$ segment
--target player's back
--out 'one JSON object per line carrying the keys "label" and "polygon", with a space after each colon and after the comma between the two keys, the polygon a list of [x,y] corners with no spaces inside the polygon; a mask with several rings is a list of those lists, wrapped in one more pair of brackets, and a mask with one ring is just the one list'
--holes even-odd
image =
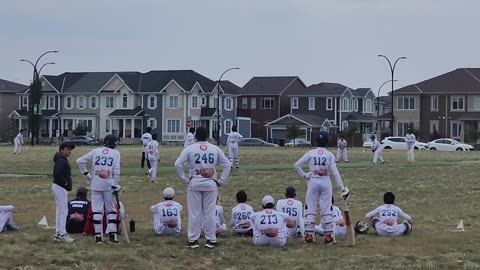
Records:
{"label": "player's back", "polygon": [[93,160],[89,160],[92,164],[92,174],[91,189],[94,190],[104,191],[105,190],[110,190],[113,183],[112,181],[115,175],[115,174],[119,174],[120,154],[116,149],[112,149],[107,147],[100,147],[100,148],[93,149],[89,155]]}
{"label": "player's back", "polygon": [[229,147],[234,148],[238,148],[238,142],[244,137],[237,132],[231,132],[228,137],[228,141]]}
{"label": "player's back", "polygon": [[254,212],[253,208],[249,205],[245,203],[239,203],[239,204],[235,206],[232,210],[231,222],[232,232],[246,232],[252,228],[250,227],[246,228],[242,228],[242,225],[247,223],[250,224],[251,222],[251,216]]}
{"label": "player's back", "polygon": [[325,148],[319,147],[315,149],[308,152],[310,158],[309,165],[311,174],[312,172],[311,178],[315,178],[330,177],[330,167],[336,163],[335,158],[333,154]]}
{"label": "player's back", "polygon": [[217,226],[223,224],[224,222],[224,214],[223,207],[220,205],[216,205],[216,213],[215,211],[216,217],[216,222]]}
{"label": "player's back", "polygon": [[175,201],[170,200],[166,200],[166,201],[161,202],[151,207],[152,212],[155,212],[159,214],[159,221],[162,222],[167,222],[171,220],[177,220],[177,221],[181,220],[181,212],[183,208],[182,205]]}
{"label": "player's back", "polygon": [[303,216],[303,206],[302,202],[299,201],[292,198],[289,198],[285,199],[281,199],[277,201],[276,207],[276,211],[281,212],[288,214],[291,218],[296,220],[296,221],[298,225]]}
{"label": "player's back", "polygon": [[155,140],[151,140],[151,141],[147,143],[146,151],[150,159],[158,159],[159,154],[158,151],[158,147],[159,145],[157,141]]}
{"label": "player's back", "polygon": [[[374,216],[378,216],[378,217],[383,223],[388,224],[392,227],[396,226],[397,225],[399,216],[400,216],[406,219],[411,220],[411,217],[403,212],[403,210],[396,206],[392,204],[385,204],[378,207],[377,208],[366,215],[367,218],[370,218]],[[391,229],[394,230],[393,228]]]}
{"label": "player's back", "polygon": [[142,141],[143,151],[145,151],[148,143],[152,140],[152,136],[151,134],[147,132],[142,135],[142,139],[141,139]]}
{"label": "player's back", "polygon": [[192,180],[201,180],[206,178],[202,176],[202,171],[205,169],[211,169],[215,172],[213,178],[217,179],[216,178],[216,166],[218,162],[219,158],[219,154],[220,149],[216,146],[207,142],[197,142],[187,147],[184,151],[187,151],[189,167],[191,174]]}
{"label": "player's back", "polygon": [[252,215],[252,224],[254,232],[254,236],[258,237],[259,236],[264,235],[267,229],[277,229],[279,234],[278,237],[287,237],[286,228],[286,222],[289,218],[288,214],[276,211],[272,209],[264,209],[263,211],[257,212]]}

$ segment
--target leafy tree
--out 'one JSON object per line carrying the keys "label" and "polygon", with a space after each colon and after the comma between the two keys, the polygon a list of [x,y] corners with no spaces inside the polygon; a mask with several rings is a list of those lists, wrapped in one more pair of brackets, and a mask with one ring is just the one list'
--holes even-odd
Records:
{"label": "leafy tree", "polygon": [[467,131],[467,141],[471,142],[476,143],[479,138],[480,138],[480,134],[478,130],[476,128],[472,127],[470,127]]}
{"label": "leafy tree", "polygon": [[72,133],[76,136],[85,136],[87,134],[88,130],[86,126],[81,124],[78,124],[76,128],[74,129]]}
{"label": "leafy tree", "polygon": [[295,146],[295,139],[305,134],[306,133],[302,130],[296,125],[290,125],[288,126],[287,127],[287,132],[286,137],[291,140],[294,140],[294,148]]}
{"label": "leafy tree", "polygon": [[350,125],[350,126],[343,130],[343,134],[346,139],[350,139],[352,148],[354,146],[354,142],[353,141],[354,135],[357,131],[358,129],[357,125],[353,124]]}

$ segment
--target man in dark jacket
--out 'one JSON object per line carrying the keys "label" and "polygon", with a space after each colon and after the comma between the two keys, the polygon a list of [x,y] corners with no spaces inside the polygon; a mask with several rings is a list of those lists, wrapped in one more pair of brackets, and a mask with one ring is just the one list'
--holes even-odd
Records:
{"label": "man in dark jacket", "polygon": [[54,155],[53,162],[54,160],[53,179],[52,190],[55,196],[56,208],[56,230],[54,240],[63,241],[69,243],[75,241],[66,233],[66,222],[68,211],[67,200],[68,202],[68,191],[72,190],[71,168],[67,158],[71,155],[71,151],[76,147],[74,145],[67,143],[62,143],[59,148],[59,152]]}
{"label": "man in dark jacket", "polygon": [[68,202],[68,213],[66,223],[66,228],[67,232],[72,234],[79,233],[83,233],[84,226],[87,220],[87,216],[90,202],[87,198],[88,190],[84,187],[79,187],[77,191],[76,198]]}

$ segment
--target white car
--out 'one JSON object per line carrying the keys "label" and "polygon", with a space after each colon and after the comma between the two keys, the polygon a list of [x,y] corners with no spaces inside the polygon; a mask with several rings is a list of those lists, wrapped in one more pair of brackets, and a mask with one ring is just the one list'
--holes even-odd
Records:
{"label": "white car", "polygon": [[[386,137],[382,142],[384,149],[407,150],[407,145],[404,137]],[[428,145],[429,144],[416,141],[414,147],[415,150],[426,150],[428,149]]]}
{"label": "white car", "polygon": [[430,150],[447,151],[470,151],[474,150],[473,146],[468,144],[461,143],[456,140],[448,138],[442,138],[430,142],[428,143],[429,147]]}
{"label": "white car", "polygon": [[303,138],[296,138],[296,139],[289,141],[291,142],[285,143],[285,147],[292,147],[307,146],[311,146],[311,142]]}

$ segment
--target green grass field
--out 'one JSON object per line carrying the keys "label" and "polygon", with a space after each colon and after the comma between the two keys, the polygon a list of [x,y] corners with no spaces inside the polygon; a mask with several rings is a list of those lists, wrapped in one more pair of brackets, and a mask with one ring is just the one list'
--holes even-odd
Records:
{"label": "green grass field", "polygon": [[[363,220],[363,216],[382,202],[382,196],[385,191],[393,191],[397,197],[396,204],[414,218],[414,229],[411,235],[394,239],[376,237],[371,229],[369,235],[357,237],[357,247],[347,247],[344,239],[339,239],[336,246],[323,246],[320,241],[306,246],[301,239],[290,240],[284,249],[254,247],[249,238],[238,238],[228,235],[219,241],[219,247],[214,250],[201,249],[191,250],[186,248],[187,211],[186,206],[186,186],[175,176],[173,164],[181,150],[181,147],[161,147],[161,157],[158,184],[149,184],[139,166],[139,147],[119,146],[122,156],[122,171],[121,184],[124,189],[122,199],[127,209],[127,220],[134,219],[138,225],[135,233],[130,234],[131,244],[122,243],[116,246],[94,244],[94,238],[72,235],[76,240],[72,245],[53,241],[53,231],[39,228],[36,224],[45,214],[50,224],[54,226],[55,206],[51,186],[52,159],[56,147],[36,146],[27,148],[20,156],[12,156],[12,147],[0,147],[0,174],[20,174],[25,176],[0,176],[0,205],[11,204],[15,206],[14,217],[15,223],[22,227],[22,231],[0,233],[0,269],[476,269],[480,268],[480,193],[479,176],[480,152],[450,152],[416,151],[416,164],[407,164],[405,151],[384,151],[385,165],[374,165],[369,162],[372,154],[369,150],[350,149],[350,164],[339,163],[338,167],[345,183],[351,190],[351,213],[354,221]],[[294,162],[306,152],[307,148],[241,148],[241,169],[233,171],[226,185],[220,189],[226,220],[229,220],[231,208],[235,205],[235,192],[244,188],[249,196],[249,202],[256,210],[260,210],[262,197],[268,193],[276,199],[282,197],[287,186],[292,185],[297,188],[298,199],[303,201],[306,189],[305,181],[297,176],[293,168]],[[182,235],[177,238],[162,238],[154,236],[152,229],[152,219],[149,208],[162,199],[161,192],[166,186],[172,186],[177,192],[176,200],[184,206]],[[84,183],[75,163],[76,158],[90,150],[87,146],[75,149],[71,161],[74,174],[74,190]],[[461,218],[465,221],[465,232],[451,232]],[[69,198],[74,198],[74,192],[70,192]],[[333,194],[340,194],[336,188]]]}

